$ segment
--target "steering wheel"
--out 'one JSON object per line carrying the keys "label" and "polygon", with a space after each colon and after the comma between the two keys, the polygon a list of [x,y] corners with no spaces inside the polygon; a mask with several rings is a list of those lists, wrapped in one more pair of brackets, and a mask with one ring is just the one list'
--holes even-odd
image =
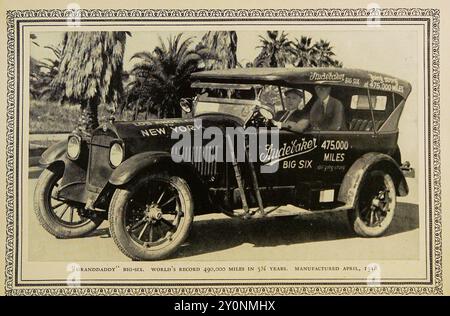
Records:
{"label": "steering wheel", "polygon": [[244,124],[244,127],[251,126],[259,127],[260,126],[269,126],[270,122],[273,118],[274,117],[274,113],[273,109],[269,106],[261,104],[259,104],[254,107],[252,115],[248,118]]}

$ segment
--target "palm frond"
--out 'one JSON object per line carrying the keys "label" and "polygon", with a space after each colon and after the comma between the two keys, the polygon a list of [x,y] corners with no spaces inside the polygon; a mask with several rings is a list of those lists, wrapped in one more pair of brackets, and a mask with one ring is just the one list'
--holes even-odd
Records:
{"label": "palm frond", "polygon": [[134,54],[130,57],[130,61],[134,59],[152,60],[152,55],[151,53],[146,51],[142,51]]}

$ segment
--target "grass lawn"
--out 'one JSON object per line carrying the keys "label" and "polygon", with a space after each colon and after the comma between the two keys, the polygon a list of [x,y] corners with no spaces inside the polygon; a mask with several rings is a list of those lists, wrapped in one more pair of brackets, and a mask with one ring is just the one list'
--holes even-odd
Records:
{"label": "grass lawn", "polygon": [[[38,100],[30,100],[30,134],[61,133],[69,133],[75,129],[81,116],[81,110],[79,105],[71,105],[67,104],[61,105],[55,102]],[[107,121],[111,115],[104,103],[99,106],[98,119],[100,124]],[[115,114],[116,120],[132,121],[133,115],[133,110],[127,109],[120,115]],[[145,120],[145,113],[138,113],[136,120]],[[147,119],[156,119],[156,116],[151,115]],[[183,115],[183,117],[192,117],[189,115]]]}
{"label": "grass lawn", "polygon": [[[60,105],[55,102],[36,100],[31,100],[30,109],[30,133],[64,133],[73,131],[76,127],[81,114],[81,110],[79,105],[67,105],[69,104]],[[105,105],[101,105],[99,108],[99,121],[106,121],[110,115],[107,110]]]}

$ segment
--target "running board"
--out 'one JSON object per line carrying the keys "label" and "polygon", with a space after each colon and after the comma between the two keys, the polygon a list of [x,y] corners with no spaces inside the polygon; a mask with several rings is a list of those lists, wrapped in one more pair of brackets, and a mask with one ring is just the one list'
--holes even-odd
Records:
{"label": "running board", "polygon": [[[291,205],[283,205],[285,206],[273,207],[266,207],[264,210],[264,214],[261,214],[258,210],[258,208],[251,208],[247,217],[245,218],[263,218],[272,217],[293,216],[297,216],[309,214],[313,214],[329,212],[336,212],[349,210],[351,209],[349,206],[345,205],[330,209],[311,210],[305,209]],[[233,211],[234,215],[240,217],[244,218],[246,213],[242,209],[238,209]]]}

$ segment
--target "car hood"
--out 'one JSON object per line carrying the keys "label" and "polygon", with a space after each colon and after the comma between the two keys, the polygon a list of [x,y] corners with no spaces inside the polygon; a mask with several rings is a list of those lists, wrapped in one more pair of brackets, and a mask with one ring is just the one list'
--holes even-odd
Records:
{"label": "car hood", "polygon": [[118,121],[111,123],[103,123],[94,133],[94,135],[114,134],[114,138],[121,140],[124,144],[126,149],[127,155],[131,155],[146,151],[161,151],[170,153],[173,145],[184,139],[183,135],[187,134],[191,135],[199,132],[201,138],[204,129],[210,126],[220,127],[223,126],[236,126],[240,124],[235,119],[227,116],[219,115],[213,115],[209,116],[204,116],[200,118],[192,119],[176,118],[178,119],[162,119],[143,121],[126,122]]}
{"label": "car hood", "polygon": [[94,132],[93,140],[98,135],[112,135],[113,132],[113,137],[123,142],[127,156],[131,156],[138,153],[148,151],[158,151],[171,152],[172,145],[178,142],[181,136],[176,137],[172,135],[178,132],[184,134],[190,134],[197,130],[202,130],[199,122],[195,125],[194,119],[159,119],[157,120],[140,121],[126,122],[120,121],[104,123]]}

